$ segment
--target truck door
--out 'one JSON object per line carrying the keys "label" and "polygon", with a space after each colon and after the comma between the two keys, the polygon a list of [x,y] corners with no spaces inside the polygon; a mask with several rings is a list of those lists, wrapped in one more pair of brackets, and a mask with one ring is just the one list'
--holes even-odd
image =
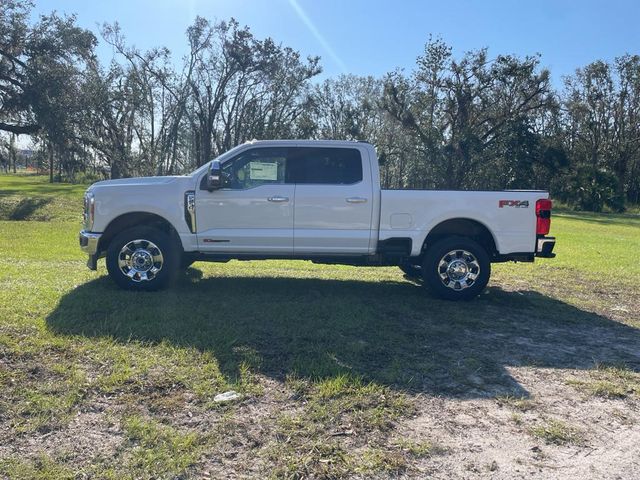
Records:
{"label": "truck door", "polygon": [[196,208],[198,248],[204,252],[274,254],[293,255],[293,225],[294,185],[285,183],[287,172],[287,148],[255,147],[242,152],[222,164],[223,188],[210,192],[201,188],[196,194]]}
{"label": "truck door", "polygon": [[289,149],[288,172],[290,181],[295,182],[294,225],[294,255],[317,254],[365,254],[369,252],[373,196],[369,161],[363,161],[363,152],[357,147],[298,147]]}

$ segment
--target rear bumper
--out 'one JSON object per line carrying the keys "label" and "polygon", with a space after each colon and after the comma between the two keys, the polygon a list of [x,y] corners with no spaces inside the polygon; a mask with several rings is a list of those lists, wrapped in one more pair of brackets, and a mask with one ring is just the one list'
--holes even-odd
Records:
{"label": "rear bumper", "polygon": [[548,258],[552,258],[556,256],[553,252],[555,245],[556,241],[555,237],[546,237],[542,236],[537,239],[536,250],[535,257]]}
{"label": "rear bumper", "polygon": [[79,242],[81,250],[89,255],[87,263],[87,267],[92,270],[97,270],[97,262],[99,255],[98,249],[99,241],[102,235],[101,233],[96,233],[88,232],[83,230],[79,234]]}

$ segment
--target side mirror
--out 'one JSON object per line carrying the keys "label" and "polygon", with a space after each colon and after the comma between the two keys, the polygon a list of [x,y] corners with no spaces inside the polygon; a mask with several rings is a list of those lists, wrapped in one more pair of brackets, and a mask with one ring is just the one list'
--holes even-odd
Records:
{"label": "side mirror", "polygon": [[222,175],[220,162],[217,160],[211,161],[211,163],[206,182],[207,190],[211,191],[222,188]]}

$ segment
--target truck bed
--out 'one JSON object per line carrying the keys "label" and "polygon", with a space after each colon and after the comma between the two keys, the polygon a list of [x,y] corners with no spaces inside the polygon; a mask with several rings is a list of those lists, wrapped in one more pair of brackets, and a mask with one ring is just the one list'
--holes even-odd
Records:
{"label": "truck bed", "polygon": [[501,254],[534,252],[536,243],[536,223],[535,204],[538,199],[549,197],[547,192],[535,190],[473,191],[388,190],[382,189],[381,194],[379,240],[383,241],[392,238],[412,238],[412,255],[418,255],[428,232],[442,222],[455,218],[466,218],[481,224],[492,233],[497,250]]}

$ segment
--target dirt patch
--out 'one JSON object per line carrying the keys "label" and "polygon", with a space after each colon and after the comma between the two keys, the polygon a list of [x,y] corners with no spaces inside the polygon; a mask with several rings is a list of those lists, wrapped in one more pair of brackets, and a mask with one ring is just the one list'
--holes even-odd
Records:
{"label": "dirt patch", "polygon": [[[640,469],[640,404],[637,398],[611,400],[584,396],[566,384],[566,377],[580,372],[563,372],[533,368],[509,368],[510,374],[529,391],[531,400],[526,409],[496,399],[457,401],[440,398],[425,398],[421,405],[419,416],[400,426],[401,435],[416,439],[434,439],[447,448],[448,453],[421,462],[416,468],[423,474],[428,474],[436,478],[633,478]],[[580,441],[561,444],[548,442],[532,434],[533,428],[551,420],[558,421],[579,433]]]}
{"label": "dirt patch", "polygon": [[122,443],[123,437],[117,416],[109,412],[110,405],[108,401],[96,399],[91,403],[91,409],[77,411],[66,427],[52,430],[45,433],[36,432],[14,435],[2,436],[10,442],[0,442],[0,459],[12,459],[22,461],[36,458],[43,455],[53,458],[73,458],[73,464],[82,470],[103,458],[113,458],[117,450]]}

